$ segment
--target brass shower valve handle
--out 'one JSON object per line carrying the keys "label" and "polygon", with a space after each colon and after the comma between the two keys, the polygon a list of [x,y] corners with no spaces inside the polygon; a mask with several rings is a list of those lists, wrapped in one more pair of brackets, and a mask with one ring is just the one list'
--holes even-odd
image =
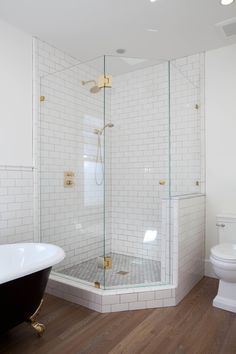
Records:
{"label": "brass shower valve handle", "polygon": [[160,180],[159,181],[159,185],[165,185],[166,183],[167,182],[163,179],[162,179]]}
{"label": "brass shower valve handle", "polygon": [[73,185],[73,181],[71,180],[65,180],[65,182],[66,186],[70,186]]}
{"label": "brass shower valve handle", "polygon": [[64,187],[70,187],[74,186],[74,181],[75,173],[72,171],[65,171],[64,174]]}

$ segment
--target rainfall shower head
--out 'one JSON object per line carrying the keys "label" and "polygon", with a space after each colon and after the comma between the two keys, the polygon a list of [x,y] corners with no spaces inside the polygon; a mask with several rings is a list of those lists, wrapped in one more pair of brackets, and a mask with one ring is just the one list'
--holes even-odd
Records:
{"label": "rainfall shower head", "polygon": [[90,83],[94,83],[94,87],[93,85],[90,89],[90,92],[94,94],[99,92],[101,88],[99,87],[98,86],[97,82],[94,80],[90,80],[86,81],[82,80],[81,82],[83,86],[88,84]]}
{"label": "rainfall shower head", "polygon": [[86,85],[90,83],[94,83],[94,84],[90,89],[90,93],[96,94],[97,93],[103,88],[111,88],[112,86],[112,76],[110,75],[105,74],[99,76],[95,82],[95,80],[91,80],[85,81],[83,80],[81,81],[82,85]]}
{"label": "rainfall shower head", "polygon": [[98,87],[97,84],[91,88],[90,91],[90,92],[94,94],[99,92],[101,88]]}

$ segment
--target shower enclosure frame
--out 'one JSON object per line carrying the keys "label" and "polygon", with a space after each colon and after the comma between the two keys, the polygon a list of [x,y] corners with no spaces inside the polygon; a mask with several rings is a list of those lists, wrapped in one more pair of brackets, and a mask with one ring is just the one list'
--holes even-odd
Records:
{"label": "shower enclosure frame", "polygon": [[[106,229],[107,225],[106,217],[107,206],[106,204],[107,200],[106,196],[107,192],[106,167],[107,169],[106,144],[106,126],[114,126],[107,117],[107,102],[108,98],[107,94],[107,90],[111,90],[112,84],[112,71],[107,71],[108,61],[121,60],[123,57],[106,56],[102,56],[102,64],[100,70],[100,74],[97,74],[98,79],[93,79],[83,80],[81,77],[81,85],[89,91],[91,95],[100,93],[101,99],[103,102],[103,128],[99,129],[93,128],[95,133],[95,129],[99,140],[103,137],[103,157],[104,163],[102,163],[104,171],[103,176],[104,185],[103,190],[103,232],[104,236],[103,247],[103,253],[104,261],[110,253],[107,249],[107,242],[106,237],[107,233]],[[43,82],[49,78],[56,77],[56,79],[70,70],[75,72],[76,68],[87,65],[91,65],[92,60],[91,60],[60,71],[59,73],[53,73],[41,78],[40,86],[43,86]],[[93,285],[103,288],[107,288],[106,281],[107,272],[104,266],[103,275],[103,281],[94,281]],[[48,101],[50,106],[50,94],[48,99],[41,101],[41,114],[44,115],[44,108]],[[168,75],[168,83],[169,85],[170,64],[169,61],[166,65],[166,75]],[[131,283],[128,287],[154,285],[152,281],[151,285],[146,283],[140,284],[137,283],[133,285]],[[169,95],[169,89],[168,92],[168,98],[165,103],[169,105],[170,100]],[[66,183],[74,183],[71,176],[67,177],[70,180]],[[170,118],[168,113],[168,129],[170,129],[170,123],[169,125]],[[162,281],[155,281],[155,285],[164,282]],[[166,179],[167,183],[171,180],[169,175]],[[167,199],[170,195],[170,191],[168,187]],[[127,284],[120,285],[121,288],[127,287]],[[88,286],[88,281],[81,281]],[[168,173],[170,173],[170,163],[168,166]],[[45,97],[46,95],[41,92],[41,96]],[[89,84],[95,84],[90,88]],[[46,237],[41,236],[43,241]],[[138,256],[141,261],[142,256]],[[168,158],[171,156],[168,152]],[[72,173],[73,177],[75,174],[73,171]],[[168,254],[170,254],[170,250],[168,250]],[[169,243],[169,249],[170,247],[170,241]],[[171,260],[171,257],[167,258]],[[170,265],[168,267],[170,270]]]}
{"label": "shower enclosure frame", "polygon": [[[115,296],[119,295],[120,299],[127,294],[133,294],[133,298],[136,303],[137,308],[142,308],[141,301],[139,301],[140,293],[145,298],[152,297],[151,292],[154,297],[151,307],[167,306],[176,304],[176,295],[175,290],[177,285],[176,274],[173,277],[173,267],[175,267],[176,260],[169,256],[169,262],[170,276],[168,284],[147,284],[133,287],[129,286],[120,287],[115,289],[106,289],[105,282],[104,283],[104,287],[99,289],[78,280],[54,272],[51,277],[51,281],[49,282],[48,291],[56,295],[65,297],[69,300],[83,304],[88,307],[92,308],[101,312],[108,312],[113,311],[112,306],[118,310],[129,309],[134,309],[131,305],[119,306],[115,300]],[[169,162],[169,186],[168,195],[166,198],[166,203],[168,212],[167,219],[168,236],[171,238],[172,227],[170,221],[172,217],[171,192],[171,165]],[[168,117],[169,151],[169,161],[171,161],[171,142],[170,138],[171,130],[170,122],[171,104],[171,97],[170,90],[169,88],[168,97],[168,109],[169,113]],[[104,127],[107,123],[106,118],[106,89],[103,90],[104,110]],[[173,254],[171,249],[176,247],[177,239],[172,239],[169,243],[169,255]],[[171,64],[168,60],[168,86],[171,82],[170,74],[171,68]],[[103,243],[104,255],[106,255],[106,242]],[[106,74],[105,64],[106,56],[104,56],[104,77]],[[104,145],[104,159],[106,158],[105,143]],[[105,219],[105,209],[106,205],[104,201],[104,219]],[[58,290],[59,288],[63,289],[64,295]],[[104,187],[104,200],[105,202],[106,192]],[[106,182],[106,178],[104,176],[104,186]],[[104,279],[106,272],[104,268]],[[85,296],[90,299],[86,301]],[[158,305],[158,299],[161,300]],[[105,227],[105,220],[104,221],[104,229]],[[146,302],[145,307],[148,307]]]}

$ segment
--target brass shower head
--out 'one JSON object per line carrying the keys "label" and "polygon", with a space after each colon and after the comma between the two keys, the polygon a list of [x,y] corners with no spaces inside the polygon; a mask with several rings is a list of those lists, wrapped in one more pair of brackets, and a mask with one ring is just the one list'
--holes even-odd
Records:
{"label": "brass shower head", "polygon": [[83,86],[88,84],[90,83],[94,83],[94,85],[90,88],[90,92],[94,94],[99,92],[101,88],[100,88],[95,80],[90,80],[86,81],[82,80],[81,82]]}
{"label": "brass shower head", "polygon": [[94,94],[99,92],[102,88],[112,87],[112,76],[110,75],[102,75],[97,78],[97,81],[93,80],[90,80],[86,81],[82,80],[81,83],[83,86],[89,84],[89,83],[93,83],[94,85],[90,88],[90,92]]}

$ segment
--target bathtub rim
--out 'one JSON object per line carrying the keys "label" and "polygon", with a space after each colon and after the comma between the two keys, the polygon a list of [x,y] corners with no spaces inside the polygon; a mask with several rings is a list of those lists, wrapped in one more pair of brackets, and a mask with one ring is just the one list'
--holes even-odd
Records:
{"label": "bathtub rim", "polygon": [[[48,243],[30,242],[24,243],[20,243],[4,244],[0,245],[0,249],[4,248],[9,249],[9,254],[13,255],[14,249],[15,251],[20,247],[32,247],[32,252],[35,251],[35,263],[31,264],[26,267],[20,268],[18,263],[15,268],[17,269],[4,269],[6,268],[0,269],[0,285],[16,279],[21,278],[28,275],[45,269],[57,264],[62,261],[65,257],[65,253],[63,249],[53,244]],[[52,249],[55,251],[53,255],[49,254],[45,255],[43,259],[41,258],[37,260],[37,246],[45,247],[45,251],[48,248]]]}

